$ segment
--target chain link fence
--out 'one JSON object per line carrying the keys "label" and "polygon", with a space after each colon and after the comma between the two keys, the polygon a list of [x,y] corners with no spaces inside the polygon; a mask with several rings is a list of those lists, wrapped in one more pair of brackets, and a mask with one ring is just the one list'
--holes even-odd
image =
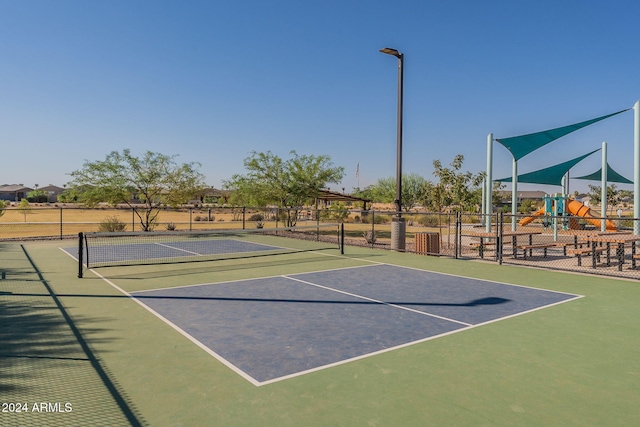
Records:
{"label": "chain link fence", "polygon": [[[404,252],[432,256],[444,256],[466,259],[592,274],[640,279],[640,251],[636,248],[640,243],[640,238],[633,233],[634,228],[640,230],[638,219],[626,217],[605,221],[597,217],[553,216],[547,215],[529,216],[498,213],[491,215],[456,213],[402,212],[401,216],[406,224],[406,238]],[[240,207],[188,207],[179,209],[161,209],[153,225],[153,231],[176,230],[194,231],[199,230],[269,228],[331,222],[344,222],[346,245],[392,250],[391,239],[392,220],[396,213],[392,211],[321,209],[297,208],[293,209]],[[49,239],[76,238],[79,232],[109,231],[109,227],[120,227],[120,231],[142,231],[141,221],[131,208],[88,208],[43,206],[26,209],[15,207],[5,209],[0,219],[0,240]]]}
{"label": "chain link fence", "polygon": [[[110,231],[143,231],[143,224],[132,208],[90,208],[68,207],[31,206],[27,208],[12,207],[4,209],[0,221],[0,240],[45,239],[60,239],[76,237],[79,232]],[[268,228],[291,225],[301,222],[315,220],[320,217],[307,209],[285,210],[274,208],[226,207],[209,207],[201,208],[190,207],[177,209],[161,208],[151,225],[152,231],[176,230],[190,231],[223,229]]]}
{"label": "chain link fence", "polygon": [[[426,255],[435,255],[454,256],[455,232],[456,215],[449,213],[432,213],[404,212],[400,215],[406,223],[406,239],[404,252],[415,253]],[[393,211],[352,211],[345,225],[345,244],[349,245],[391,250],[391,236],[392,220],[395,215]]]}
{"label": "chain link fence", "polygon": [[456,229],[457,243],[456,258],[467,259],[479,259],[498,263],[610,276],[640,279],[640,269],[637,265],[640,261],[640,237],[633,232],[638,220],[633,218],[604,219],[599,217],[585,217],[541,215],[535,217],[524,215],[498,214],[482,218],[481,224],[475,224],[477,215],[470,216],[462,214],[458,217]]}

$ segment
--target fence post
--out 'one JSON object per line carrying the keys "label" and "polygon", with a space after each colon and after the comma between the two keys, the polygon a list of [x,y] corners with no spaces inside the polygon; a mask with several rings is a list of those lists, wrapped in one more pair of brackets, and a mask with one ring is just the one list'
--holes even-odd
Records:
{"label": "fence post", "polygon": [[242,228],[243,230],[246,229],[245,216],[246,218],[246,206],[243,206],[242,209]]}
{"label": "fence post", "polygon": [[500,211],[497,215],[496,222],[497,231],[498,235],[496,249],[496,255],[498,263],[502,266],[503,256],[502,258],[503,250],[503,238],[504,212]]}
{"label": "fence post", "polygon": [[457,259],[459,258],[458,252],[459,248],[458,243],[458,231],[461,214],[462,213],[457,211],[456,213],[455,220],[455,226],[454,231],[455,229],[454,238],[454,258]]}
{"label": "fence post", "polygon": [[463,240],[462,236],[463,232],[463,216],[461,213],[458,228],[458,236],[459,252],[459,256],[462,257],[463,247]]}
{"label": "fence post", "polygon": [[375,235],[375,211],[372,210],[371,213],[372,213],[371,220],[371,241],[370,243],[372,248],[374,247],[375,241],[376,240]]}
{"label": "fence post", "polygon": [[192,231],[192,217],[193,209],[191,208],[189,208],[189,231]]}
{"label": "fence post", "polygon": [[60,211],[60,240],[64,239],[63,238],[63,209],[61,206]]}
{"label": "fence post", "polygon": [[[450,249],[450,237],[451,233],[450,229],[451,223],[451,212],[449,212],[447,216],[447,249]],[[461,212],[457,211],[456,211],[456,216]]]}
{"label": "fence post", "polygon": [[135,231],[135,212],[134,208],[131,208],[132,216],[132,231]]}

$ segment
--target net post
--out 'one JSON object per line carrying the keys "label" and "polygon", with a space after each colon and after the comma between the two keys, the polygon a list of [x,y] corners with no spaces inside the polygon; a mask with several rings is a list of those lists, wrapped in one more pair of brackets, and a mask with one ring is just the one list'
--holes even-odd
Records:
{"label": "net post", "polygon": [[78,235],[78,278],[83,278],[83,262],[84,242],[84,236],[82,232],[79,232]]}

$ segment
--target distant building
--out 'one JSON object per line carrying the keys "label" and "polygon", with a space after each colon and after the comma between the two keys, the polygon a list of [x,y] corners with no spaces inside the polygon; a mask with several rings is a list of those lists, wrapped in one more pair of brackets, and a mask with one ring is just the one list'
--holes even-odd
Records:
{"label": "distant building", "polygon": [[14,202],[18,202],[23,199],[27,199],[27,193],[34,190],[32,188],[26,187],[20,184],[13,184],[9,185],[5,184],[6,185],[0,185],[0,200],[2,200]]}
{"label": "distant building", "polygon": [[52,203],[54,203],[58,201],[58,196],[65,191],[65,189],[54,185],[50,185],[43,187],[39,188],[39,190],[44,192],[46,194],[47,198],[47,202]]}
{"label": "distant building", "polygon": [[197,195],[195,199],[190,201],[189,203],[194,204],[204,203],[207,204],[211,203],[216,204],[223,204],[228,202],[231,192],[227,190],[220,190],[213,187],[205,189]]}

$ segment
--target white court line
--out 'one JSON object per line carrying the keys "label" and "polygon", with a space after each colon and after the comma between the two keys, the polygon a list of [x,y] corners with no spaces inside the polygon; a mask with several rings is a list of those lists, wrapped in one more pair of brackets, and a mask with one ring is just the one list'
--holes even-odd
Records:
{"label": "white court line", "polygon": [[[152,292],[152,291],[176,289],[205,286],[214,286],[242,282],[265,279],[269,279],[284,276],[280,274],[275,274],[275,275],[255,277],[256,278],[247,278],[230,280],[219,282],[212,282],[174,286],[169,286],[160,288],[144,289],[145,290],[132,291],[132,293]],[[350,266],[328,269],[309,271],[297,273],[291,273],[290,276],[325,272],[338,271],[348,269],[371,267],[371,265],[363,265],[359,266]],[[320,252],[318,254],[328,255]]]}
{"label": "white court line", "polygon": [[154,242],[153,244],[171,249],[175,249],[175,250],[184,252],[190,254],[198,256],[204,256],[203,254],[179,248],[165,244],[161,243],[158,243]]}
{"label": "white court line", "polygon": [[[285,275],[274,275],[269,278],[280,277],[317,287],[370,301],[437,318],[464,326],[461,328],[383,349],[327,364],[261,382],[257,380],[207,346],[175,324],[136,298],[136,296],[124,290],[91,268],[90,271],[123,294],[127,296],[203,350],[256,387],[266,385],[359,360],[380,354],[403,348],[474,328],[536,311],[582,298],[584,296],[540,289],[546,292],[559,293],[567,295],[574,295],[574,298],[556,302],[481,323],[471,324],[419,311],[406,307],[362,296],[331,288]],[[466,277],[449,274],[444,275],[459,277],[471,280],[477,280],[513,286],[528,287]],[[441,274],[441,273],[383,263],[375,263],[382,265],[389,265],[401,268],[408,268],[413,270]],[[256,278],[254,279],[241,279],[220,283],[228,283],[252,280],[260,280],[265,278]],[[366,266],[347,267],[322,271],[333,271],[353,268],[370,267]],[[204,285],[189,285],[180,287],[201,286]],[[174,289],[178,287],[161,289]],[[295,273],[297,275],[307,273]],[[140,293],[149,291],[137,291]]]}
{"label": "white court line", "polygon": [[500,318],[477,324],[468,326],[443,333],[427,337],[395,346],[364,354],[351,358],[342,360],[284,376],[275,378],[262,382],[258,382],[257,386],[262,386],[297,377],[310,373],[319,371],[366,358],[377,355],[404,348],[435,339],[472,329],[492,323],[519,316],[528,313],[572,301],[576,299],[582,298],[582,296],[577,296],[574,298],[561,301],[514,314]]}
{"label": "white court line", "polygon": [[57,248],[60,250],[70,257],[75,261],[78,262],[79,260],[69,252],[67,252],[64,248],[60,247]]}
{"label": "white court line", "polygon": [[281,277],[313,286],[327,290],[366,300],[412,312],[419,314],[444,320],[454,323],[456,323],[467,326],[471,326],[472,324],[452,319],[421,311],[395,304],[383,301],[348,292],[332,288],[322,285],[288,276],[281,276]]}
{"label": "white court line", "polygon": [[118,286],[117,285],[91,268],[90,271],[111,286],[123,294],[131,299],[179,333],[210,355],[232,370],[255,386],[260,386],[262,384],[220,355],[194,337],[172,322],[142,302],[137,298]]}

